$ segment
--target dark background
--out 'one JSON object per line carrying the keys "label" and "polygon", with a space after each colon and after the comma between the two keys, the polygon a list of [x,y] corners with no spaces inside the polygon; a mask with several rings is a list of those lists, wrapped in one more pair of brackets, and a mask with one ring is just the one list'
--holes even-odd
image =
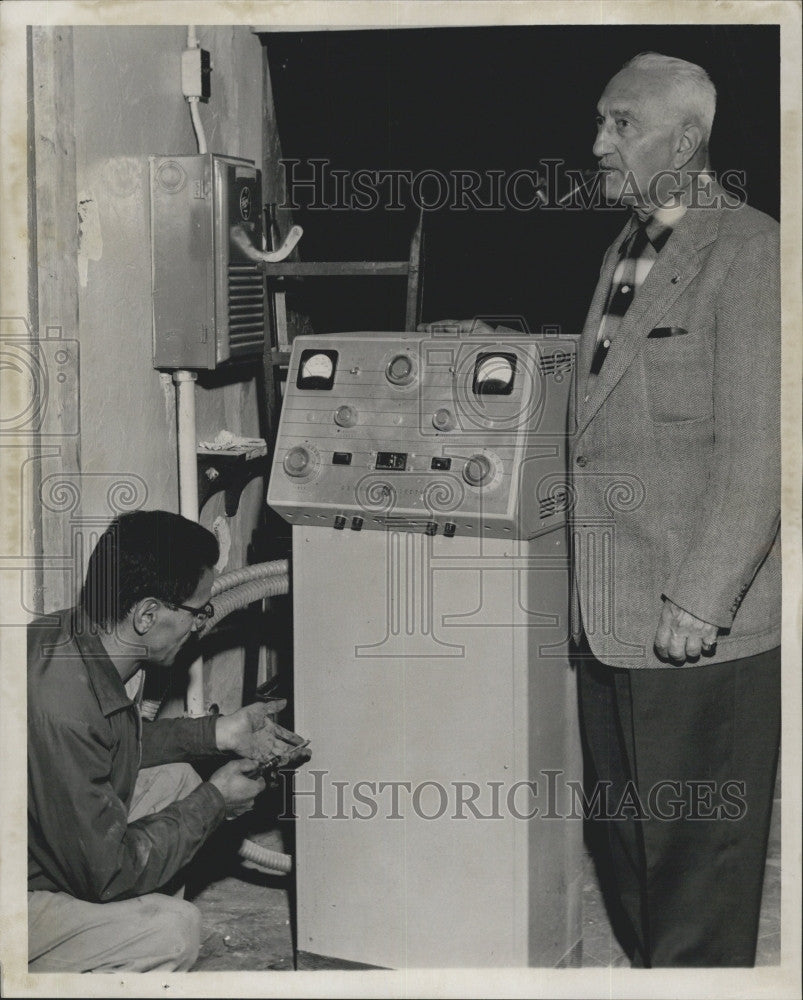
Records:
{"label": "dark background", "polygon": [[[779,218],[779,28],[772,26],[539,26],[531,27],[284,33],[264,35],[284,157],[329,159],[331,169],[495,170],[539,169],[540,160],[560,157],[574,170],[594,167],[595,105],[608,81],[631,56],[647,49],[702,64],[718,89],[718,106],[710,147],[713,171],[745,170],[748,202]],[[425,215],[426,255],[423,320],[474,316],[523,316],[532,332],[550,324],[571,335],[580,331],[604,250],[625,222],[623,210],[519,211],[509,207],[502,211],[431,211]],[[412,201],[401,211],[325,211],[303,207],[310,196],[301,191],[294,217],[306,230],[300,248],[303,260],[404,259],[417,217]],[[290,303],[310,316],[315,332],[403,327],[405,283],[399,279],[317,279],[300,284]],[[310,175],[303,162],[298,173]]]}

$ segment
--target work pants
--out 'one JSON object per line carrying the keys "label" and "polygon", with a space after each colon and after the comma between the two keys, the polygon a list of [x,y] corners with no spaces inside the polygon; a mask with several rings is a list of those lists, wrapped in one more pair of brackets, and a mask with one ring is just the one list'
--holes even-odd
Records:
{"label": "work pants", "polygon": [[629,943],[634,965],[650,967],[750,966],[754,964],[766,852],[780,740],[780,649],[725,663],[656,669],[616,669],[597,662],[584,642],[577,663],[587,785],[608,790],[607,807],[592,819],[608,855],[602,859],[604,874],[610,874],[633,936]]}
{"label": "work pants", "polygon": [[[200,946],[201,918],[198,908],[183,899],[160,893],[153,893],[119,902],[90,903],[63,892],[33,891],[28,893],[29,971],[33,973],[45,972],[188,971],[195,962]],[[130,822],[160,810],[189,794],[201,782],[195,770],[188,764],[170,764],[141,770],[138,775],[129,815]]]}

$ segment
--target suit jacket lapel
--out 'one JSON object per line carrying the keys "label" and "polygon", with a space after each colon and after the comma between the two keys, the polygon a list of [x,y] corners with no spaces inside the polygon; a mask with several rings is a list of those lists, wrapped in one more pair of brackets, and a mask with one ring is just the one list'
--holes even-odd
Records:
{"label": "suit jacket lapel", "polygon": [[[583,430],[594,416],[627,370],[650,331],[693,280],[701,266],[698,250],[716,239],[721,209],[699,207],[690,209],[678,223],[634,299],[623,319],[588,401],[584,402],[588,373],[605,297],[617,258],[618,241],[609,249],[601,277],[583,334],[579,363],[583,374],[578,419],[578,432]],[[613,250],[613,264],[609,261]]]}

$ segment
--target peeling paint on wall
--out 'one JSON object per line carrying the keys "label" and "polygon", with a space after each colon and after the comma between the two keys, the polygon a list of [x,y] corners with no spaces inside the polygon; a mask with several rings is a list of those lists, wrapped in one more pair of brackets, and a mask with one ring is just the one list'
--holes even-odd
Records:
{"label": "peeling paint on wall", "polygon": [[90,192],[83,192],[78,194],[78,267],[80,284],[83,289],[87,286],[89,260],[98,261],[102,258],[103,248],[103,242],[97,201]]}

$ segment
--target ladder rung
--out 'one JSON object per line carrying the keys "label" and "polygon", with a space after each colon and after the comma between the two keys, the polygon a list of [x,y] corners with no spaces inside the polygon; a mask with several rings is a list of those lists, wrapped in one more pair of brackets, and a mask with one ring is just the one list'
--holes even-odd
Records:
{"label": "ladder rung", "polygon": [[355,261],[309,262],[286,261],[277,263],[266,263],[262,265],[266,276],[306,277],[381,277],[408,276],[409,262],[405,261]]}

